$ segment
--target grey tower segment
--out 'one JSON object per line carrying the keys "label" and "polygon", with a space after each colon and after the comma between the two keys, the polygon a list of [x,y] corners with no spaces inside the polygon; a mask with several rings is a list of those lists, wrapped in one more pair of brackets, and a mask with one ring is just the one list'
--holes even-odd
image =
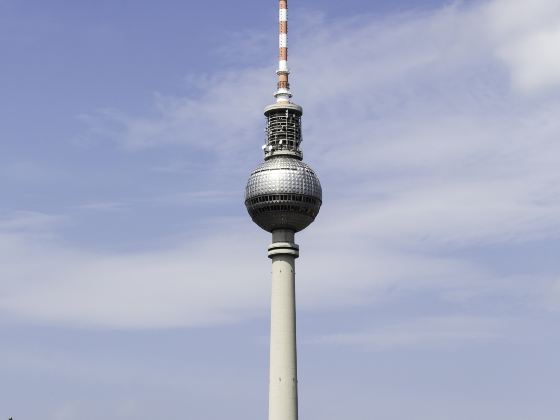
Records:
{"label": "grey tower segment", "polygon": [[298,420],[297,369],[296,330],[295,270],[295,260],[299,255],[299,247],[294,242],[294,232],[287,230],[274,230],[273,235],[273,243],[269,246],[268,255],[272,262],[271,315],[269,391],[269,420]]}

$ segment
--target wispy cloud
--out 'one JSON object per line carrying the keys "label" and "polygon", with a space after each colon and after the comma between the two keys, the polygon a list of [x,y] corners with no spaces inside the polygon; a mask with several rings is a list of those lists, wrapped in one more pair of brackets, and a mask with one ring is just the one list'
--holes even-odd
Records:
{"label": "wispy cloud", "polygon": [[77,206],[77,209],[85,210],[98,211],[117,211],[121,210],[127,206],[127,204],[121,202],[113,201],[99,201],[95,202],[88,202]]}
{"label": "wispy cloud", "polygon": [[[311,232],[298,235],[304,243],[299,270],[301,303],[308,308],[369,303],[391,295],[428,290],[445,299],[464,299],[490,294],[518,297],[519,287],[505,280],[498,264],[483,258],[485,247],[504,248],[515,244],[556,239],[560,234],[560,183],[557,172],[560,102],[555,67],[555,25],[560,12],[552,1],[540,0],[527,11],[525,5],[501,1],[452,5],[436,11],[379,18],[365,17],[331,23],[318,14],[304,17],[295,36],[306,39],[293,49],[294,99],[306,107],[304,152],[321,177],[325,193],[324,206]],[[257,229],[236,221],[170,248],[141,253],[99,254],[66,246],[63,241],[41,242],[18,236],[4,237],[2,269],[0,308],[12,316],[38,321],[127,328],[186,326],[231,322],[260,314],[266,303],[267,265]],[[173,97],[155,95],[153,115],[140,116],[110,109],[83,118],[97,137],[109,138],[127,150],[181,147],[185,158],[179,162],[175,156],[154,170],[171,174],[195,166],[199,175],[226,174],[241,180],[257,163],[262,137],[262,115],[257,104],[265,104],[273,87],[273,69],[258,64],[201,77],[196,93]],[[197,190],[172,192],[162,197],[160,203],[197,202],[241,205],[241,194],[225,194],[211,182],[216,178],[199,176]],[[544,275],[533,268],[533,277],[541,279],[542,288],[552,288],[554,275]],[[213,225],[211,214],[190,223]],[[15,217],[7,224],[20,224]],[[438,329],[445,336],[445,324]]]}
{"label": "wispy cloud", "polygon": [[515,88],[524,93],[533,94],[560,87],[560,30],[558,18],[560,14],[560,5],[555,0],[541,0],[530,4],[521,2],[514,4],[504,0],[499,0],[489,4],[487,9],[491,32],[494,36],[493,41],[497,43],[497,55],[507,63],[511,71],[512,81]]}
{"label": "wispy cloud", "polygon": [[501,338],[504,334],[507,322],[490,318],[459,316],[419,318],[375,328],[365,331],[350,333],[332,334],[310,339],[311,342],[328,344],[357,346],[369,350],[379,351],[401,349],[435,348],[461,346],[468,344],[483,343]]}
{"label": "wispy cloud", "polygon": [[5,233],[16,232],[20,233],[25,232],[37,232],[52,229],[55,224],[62,221],[62,217],[39,212],[27,211],[20,211],[0,214],[0,233]]}
{"label": "wispy cloud", "polygon": [[[0,310],[6,319],[18,319],[33,323],[66,325],[95,328],[137,329],[203,326],[232,323],[265,315],[267,308],[269,284],[265,274],[269,269],[265,253],[266,242],[260,232],[252,231],[247,235],[248,223],[231,222],[210,226],[204,237],[179,243],[175,246],[142,252],[99,253],[73,248],[57,239],[56,235],[40,236],[29,234],[0,234]],[[384,303],[419,293],[428,293],[443,301],[463,303],[470,300],[495,296],[518,300],[525,305],[538,304],[551,282],[532,279],[524,288],[508,279],[498,279],[495,274],[470,261],[452,257],[442,257],[391,248],[372,249],[368,242],[356,237],[325,232],[302,240],[302,259],[298,264],[298,303],[303,310]],[[540,294],[526,293],[530,283],[530,288],[541,290]]]}

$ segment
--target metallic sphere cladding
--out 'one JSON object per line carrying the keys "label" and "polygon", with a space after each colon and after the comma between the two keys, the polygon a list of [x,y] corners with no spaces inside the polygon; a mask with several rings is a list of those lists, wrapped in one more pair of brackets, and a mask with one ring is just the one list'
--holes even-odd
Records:
{"label": "metallic sphere cladding", "polygon": [[313,222],[318,213],[322,203],[322,189],[318,178],[314,171],[305,163],[292,157],[284,156],[277,156],[266,161],[253,171],[247,183],[245,199],[245,204],[253,221],[263,229],[270,232],[276,229],[289,229],[296,232],[304,229]]}

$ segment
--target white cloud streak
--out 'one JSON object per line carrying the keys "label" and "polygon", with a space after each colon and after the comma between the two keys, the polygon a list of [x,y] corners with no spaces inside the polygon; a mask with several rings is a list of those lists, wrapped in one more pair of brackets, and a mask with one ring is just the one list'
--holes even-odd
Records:
{"label": "white cloud streak", "polygon": [[[0,235],[0,310],[7,317],[35,323],[108,328],[163,328],[200,326],[231,323],[264,315],[268,306],[269,262],[265,256],[265,243],[257,233],[248,236],[236,229],[225,229],[193,242],[179,244],[176,248],[140,253],[104,254],[72,249],[52,237],[13,233]],[[298,301],[302,309],[363,304],[386,299],[392,295],[421,289],[460,293],[467,283],[483,275],[467,264],[449,259],[398,254],[373,250],[346,243],[343,238],[330,245],[326,235],[305,243],[302,249],[305,259],[298,266]],[[400,263],[406,259],[408,264],[404,266]]]}
{"label": "white cloud streak", "polygon": [[453,316],[451,317],[443,317],[419,318],[384,326],[361,332],[325,335],[311,340],[313,343],[357,346],[375,351],[381,351],[412,348],[429,348],[452,347],[469,343],[482,343],[498,339],[503,336],[506,322],[494,319],[477,317]]}

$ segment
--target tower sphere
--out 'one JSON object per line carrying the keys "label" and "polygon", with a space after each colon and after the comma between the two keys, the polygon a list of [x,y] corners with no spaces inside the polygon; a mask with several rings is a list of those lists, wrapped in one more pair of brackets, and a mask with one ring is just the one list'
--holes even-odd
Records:
{"label": "tower sphere", "polygon": [[260,165],[251,173],[246,187],[245,204],[253,221],[263,229],[270,232],[277,229],[289,229],[296,232],[304,229],[313,222],[319,211],[322,201],[322,192],[321,185],[317,176],[311,168],[301,160],[288,156],[279,155],[270,158]]}

